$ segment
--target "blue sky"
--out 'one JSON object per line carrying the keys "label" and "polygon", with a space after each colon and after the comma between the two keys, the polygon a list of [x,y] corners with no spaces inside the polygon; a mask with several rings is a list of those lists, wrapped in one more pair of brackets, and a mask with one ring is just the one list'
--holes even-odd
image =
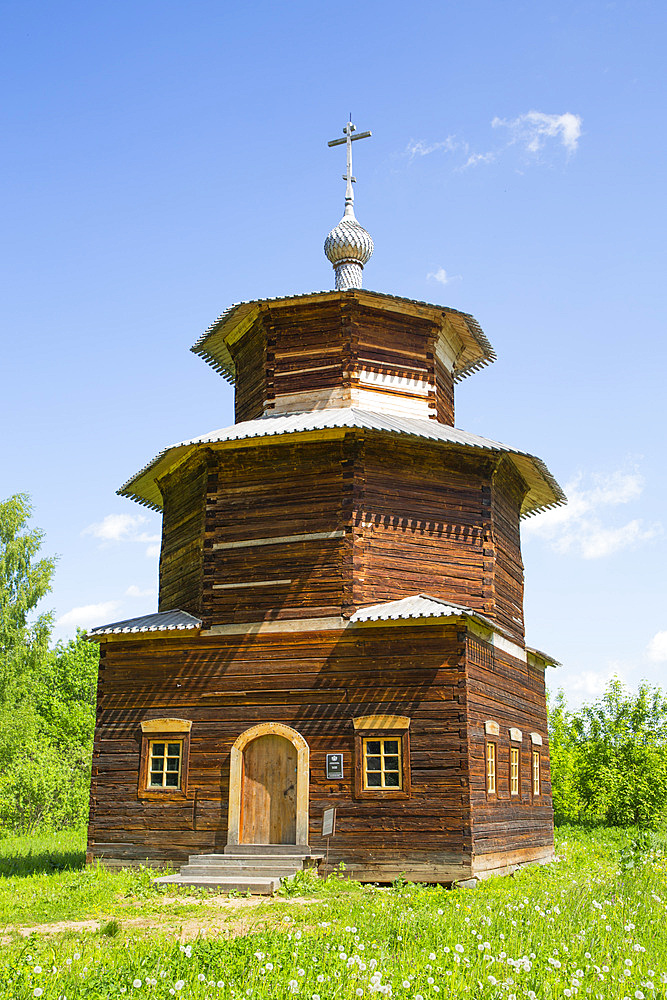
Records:
{"label": "blue sky", "polygon": [[564,662],[548,675],[551,688],[563,686],[572,703],[595,696],[614,673],[634,687],[642,677],[662,685],[667,664],[665,412],[665,34],[667,9],[661,2],[399,2],[254,4],[141,0],[102,3],[10,1],[2,4],[0,32],[3,228],[1,254],[4,425],[0,495],[29,491],[48,552],[60,555],[49,605],[59,621],[57,634],[154,610],[160,518],[115,495],[115,489],[166,445],[233,422],[231,388],[187,349],[232,301],[331,288],[333,275],[321,249],[325,235],[342,215],[344,152],[326,147],[349,116],[374,138],[355,144],[356,216],[375,238],[376,253],[363,274],[368,288],[440,303],[474,313],[498,352],[497,363],[458,386],[457,425],[542,456],[573,500],[566,510],[525,522],[527,640]]}

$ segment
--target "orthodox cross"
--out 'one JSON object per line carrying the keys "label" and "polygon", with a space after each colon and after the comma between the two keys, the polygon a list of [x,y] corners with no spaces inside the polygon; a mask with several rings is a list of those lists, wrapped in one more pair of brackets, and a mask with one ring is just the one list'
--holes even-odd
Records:
{"label": "orthodox cross", "polygon": [[369,137],[373,134],[369,130],[355,135],[351,134],[356,131],[356,127],[350,120],[343,129],[345,138],[339,138],[328,142],[328,146],[330,147],[346,143],[347,147],[347,171],[343,178],[346,182],[345,212],[345,216],[354,216],[354,197],[352,185],[357,180],[352,174],[352,141]]}

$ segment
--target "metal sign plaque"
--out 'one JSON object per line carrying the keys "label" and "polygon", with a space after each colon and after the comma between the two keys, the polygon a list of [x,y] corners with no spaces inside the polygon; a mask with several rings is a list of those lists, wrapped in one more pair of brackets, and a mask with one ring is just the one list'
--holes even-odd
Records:
{"label": "metal sign plaque", "polygon": [[339,753],[326,754],[326,776],[328,780],[338,780],[343,779],[343,755]]}
{"label": "metal sign plaque", "polygon": [[328,837],[334,835],[335,831],[335,827],[336,811],[335,807],[334,807],[324,810],[322,821],[322,837]]}

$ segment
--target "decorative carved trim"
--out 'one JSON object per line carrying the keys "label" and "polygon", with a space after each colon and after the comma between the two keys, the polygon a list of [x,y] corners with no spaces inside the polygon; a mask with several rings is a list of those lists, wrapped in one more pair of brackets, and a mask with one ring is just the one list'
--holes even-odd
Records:
{"label": "decorative carved trim", "polygon": [[305,739],[295,730],[281,723],[270,722],[256,725],[243,732],[232,746],[230,756],[229,804],[228,821],[228,845],[238,845],[240,841],[243,758],[243,750],[252,740],[265,735],[278,735],[288,740],[297,750],[296,826],[296,845],[308,845],[309,768],[309,747]]}
{"label": "decorative carved trim", "polygon": [[540,746],[544,745],[543,744],[543,738],[539,733],[535,732],[531,732],[530,737],[531,735],[531,740],[532,744]]}
{"label": "decorative carved trim", "polygon": [[500,731],[499,723],[493,720],[486,720],[484,725],[485,733],[486,735],[497,736],[499,735]]}
{"label": "decorative carved trim", "polygon": [[192,726],[192,721],[172,718],[157,719],[145,720],[141,722],[142,733],[155,734],[180,733],[190,733]]}
{"label": "decorative carved trim", "polygon": [[354,730],[402,730],[409,729],[411,720],[407,716],[377,714],[373,715],[360,716],[353,719]]}
{"label": "decorative carved trim", "polygon": [[516,742],[522,742],[523,737],[522,730],[513,727],[509,729],[510,740]]}

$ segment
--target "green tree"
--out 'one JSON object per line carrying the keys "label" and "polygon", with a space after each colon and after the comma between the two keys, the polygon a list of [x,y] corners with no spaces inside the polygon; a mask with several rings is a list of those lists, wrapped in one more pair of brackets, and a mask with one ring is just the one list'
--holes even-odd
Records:
{"label": "green tree", "polygon": [[635,695],[626,690],[617,678],[610,683],[602,698],[571,716],[580,755],[578,763],[578,785],[584,809],[591,817],[599,818],[612,825],[657,825],[663,817],[667,798],[667,697],[658,689],[643,682]]}
{"label": "green tree", "polygon": [[49,647],[52,624],[51,613],[37,614],[38,603],[50,590],[56,559],[38,557],[44,533],[27,525],[32,511],[28,496],[19,493],[0,504],[0,830],[29,834],[36,829],[80,825],[87,817],[91,756],[94,731],[98,650],[80,631],[75,638]]}
{"label": "green tree", "polygon": [[554,701],[548,700],[549,742],[554,816],[556,823],[576,822],[581,816],[583,804],[581,798],[579,783],[580,751],[572,715],[568,710],[562,689],[557,695]]}
{"label": "green tree", "polygon": [[0,705],[21,698],[30,676],[37,668],[39,660],[46,654],[52,625],[52,616],[49,612],[36,615],[35,610],[42,598],[50,591],[55,565],[55,557],[37,558],[43,537],[43,531],[27,526],[32,510],[27,494],[19,493],[0,503]]}
{"label": "green tree", "polygon": [[52,743],[61,747],[83,747],[88,755],[94,734],[99,648],[97,643],[87,641],[83,630],[78,630],[76,637],[67,641],[59,641],[42,661],[42,668],[34,692],[34,706],[43,723],[43,731]]}

